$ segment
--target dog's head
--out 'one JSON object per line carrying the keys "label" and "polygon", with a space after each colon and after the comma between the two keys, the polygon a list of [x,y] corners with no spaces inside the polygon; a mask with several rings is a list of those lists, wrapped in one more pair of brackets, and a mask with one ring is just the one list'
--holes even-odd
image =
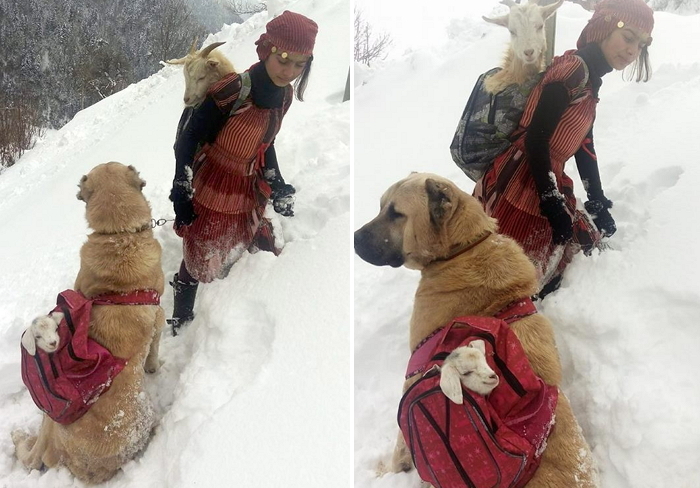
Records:
{"label": "dog's head", "polygon": [[86,218],[90,227],[98,233],[116,233],[137,230],[150,222],[151,216],[150,206],[142,193],[142,189],[146,184],[133,166],[126,166],[117,162],[109,162],[97,166],[80,179],[77,199],[86,202]]}
{"label": "dog's head", "polygon": [[413,173],[406,178],[392,185],[381,198],[379,215],[354,233],[355,252],[364,260],[374,265],[405,266],[412,269],[422,269],[431,262],[448,256],[487,232],[497,232],[496,221],[488,217],[475,199],[461,190],[449,180],[436,175],[424,173]]}

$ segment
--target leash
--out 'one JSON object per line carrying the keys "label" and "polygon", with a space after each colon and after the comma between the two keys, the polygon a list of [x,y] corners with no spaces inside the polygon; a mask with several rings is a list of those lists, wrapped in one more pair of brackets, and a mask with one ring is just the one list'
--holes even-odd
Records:
{"label": "leash", "polygon": [[150,223],[150,227],[152,228],[156,228],[158,226],[162,226],[166,224],[168,222],[173,222],[176,220],[174,219],[166,219],[163,218],[159,219],[151,219]]}

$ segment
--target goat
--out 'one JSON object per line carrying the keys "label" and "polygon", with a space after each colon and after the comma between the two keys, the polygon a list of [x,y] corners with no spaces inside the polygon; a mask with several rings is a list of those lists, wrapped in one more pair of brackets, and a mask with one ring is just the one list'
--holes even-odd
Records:
{"label": "goat", "polygon": [[443,362],[441,369],[440,387],[444,394],[453,402],[459,404],[463,403],[462,385],[480,395],[487,395],[499,384],[499,378],[486,362],[485,351],[485,344],[483,340],[475,340],[466,346],[459,347],[452,351]]}
{"label": "goat", "polygon": [[60,312],[52,312],[50,315],[40,316],[34,319],[23,335],[21,341],[22,346],[27,350],[30,355],[35,355],[37,346],[38,347],[48,353],[54,352],[58,349],[60,342],[59,334],[57,330],[60,323],[64,319],[64,314]]}
{"label": "goat", "polygon": [[199,104],[205,99],[208,88],[228,74],[234,72],[234,68],[231,62],[219,51],[213,51],[226,42],[215,42],[199,51],[195,51],[196,39],[186,56],[178,59],[166,60],[167,64],[177,65],[184,64],[185,87],[184,102],[187,107],[193,107]]}
{"label": "goat", "polygon": [[482,17],[485,21],[508,28],[511,35],[511,41],[503,61],[502,70],[486,79],[484,83],[487,92],[494,94],[501,91],[511,84],[521,84],[544,69],[544,59],[547,47],[544,25],[545,21],[561,6],[564,0],[559,0],[552,4],[544,6],[538,6],[538,0],[531,0],[526,4],[520,5],[511,0],[502,0],[502,3],[510,7],[509,14],[494,18]]}

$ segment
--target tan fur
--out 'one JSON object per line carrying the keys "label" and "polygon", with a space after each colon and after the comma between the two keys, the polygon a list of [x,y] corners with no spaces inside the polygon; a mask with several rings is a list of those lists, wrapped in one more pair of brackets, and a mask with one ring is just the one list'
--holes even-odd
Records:
{"label": "tan fur", "polygon": [[[429,334],[455,317],[469,315],[491,316],[513,301],[533,295],[538,289],[535,269],[517,243],[506,236],[494,234],[473,248],[449,260],[435,260],[453,255],[488,232],[496,232],[496,223],[484,213],[479,203],[448,180],[435,175],[414,173],[391,187],[382,197],[380,214],[355,233],[355,247],[359,256],[373,264],[404,265],[421,271],[421,279],[417,290],[411,319],[409,343],[412,350]],[[560,391],[555,424],[537,473],[528,484],[528,488],[553,488],[596,487],[598,482],[592,456],[565,395]],[[518,337],[536,373],[549,384],[559,385],[561,381],[561,368],[551,323],[543,314],[537,314],[514,322],[511,326]],[[390,468],[396,472],[412,470],[411,457],[400,432]],[[405,258],[405,263],[387,262],[398,253]],[[404,391],[415,381],[415,377],[406,381]]]}
{"label": "tan fur", "polygon": [[[159,366],[158,349],[160,333],[165,321],[162,307],[149,305],[95,305],[92,311],[89,336],[107,348],[116,356],[129,359],[127,366],[114,380],[110,389],[104,393],[86,414],[72,424],[60,425],[45,415],[37,437],[17,431],[12,434],[17,456],[28,468],[40,469],[43,463],[50,468],[62,463],[79,479],[87,483],[101,483],[113,477],[121,466],[144,448],[149,438],[154,419],[152,405],[143,391],[144,370],[154,373]],[[74,288],[89,297],[107,293],[122,293],[142,289],[152,289],[163,294],[164,278],[161,266],[161,247],[150,229],[151,209],[141,191],[145,184],[133,167],[111,162],[97,166],[81,179],[78,199],[86,201],[86,216],[89,226],[94,230],[80,250],[81,265]]]}

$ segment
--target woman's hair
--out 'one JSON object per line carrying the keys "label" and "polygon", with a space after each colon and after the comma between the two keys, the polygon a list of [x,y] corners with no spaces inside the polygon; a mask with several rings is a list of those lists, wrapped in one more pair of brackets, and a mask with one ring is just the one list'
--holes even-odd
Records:
{"label": "woman's hair", "polygon": [[623,72],[623,79],[631,81],[632,80],[639,82],[641,81],[646,82],[651,79],[652,71],[648,50],[648,46],[644,46],[641,51],[637,59],[628,67]]}
{"label": "woman's hair", "polygon": [[306,63],[302,74],[298,77],[294,83],[295,94],[297,99],[300,101],[303,101],[303,96],[308,83],[308,79],[310,74],[312,62],[313,60],[313,55],[311,55]]}

